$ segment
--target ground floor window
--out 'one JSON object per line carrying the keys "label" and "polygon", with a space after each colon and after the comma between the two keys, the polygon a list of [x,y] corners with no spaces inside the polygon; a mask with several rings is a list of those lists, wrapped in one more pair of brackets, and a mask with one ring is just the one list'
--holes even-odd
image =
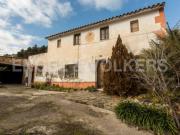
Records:
{"label": "ground floor window", "polygon": [[37,76],[42,76],[43,74],[43,66],[37,66],[36,75]]}
{"label": "ground floor window", "polygon": [[78,78],[78,64],[67,64],[69,65],[65,65],[65,78],[68,79],[73,79]]}

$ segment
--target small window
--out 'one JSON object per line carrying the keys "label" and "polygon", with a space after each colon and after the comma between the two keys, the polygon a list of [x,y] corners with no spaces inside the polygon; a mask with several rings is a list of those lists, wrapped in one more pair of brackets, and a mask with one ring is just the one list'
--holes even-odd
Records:
{"label": "small window", "polygon": [[133,20],[135,21],[131,21],[130,24],[131,28],[131,32],[135,32],[139,31],[139,24],[138,20]]}
{"label": "small window", "polygon": [[75,34],[74,37],[74,45],[80,45],[81,36],[80,32],[79,34]]}
{"label": "small window", "polygon": [[36,75],[37,76],[42,76],[43,74],[43,66],[37,66]]}
{"label": "small window", "polygon": [[78,78],[78,64],[68,64],[70,65],[65,65],[65,78],[68,79],[73,79]]}
{"label": "small window", "polygon": [[100,40],[105,40],[109,39],[109,27],[104,27],[100,29]]}
{"label": "small window", "polygon": [[58,49],[61,45],[61,39],[57,40],[57,47]]}

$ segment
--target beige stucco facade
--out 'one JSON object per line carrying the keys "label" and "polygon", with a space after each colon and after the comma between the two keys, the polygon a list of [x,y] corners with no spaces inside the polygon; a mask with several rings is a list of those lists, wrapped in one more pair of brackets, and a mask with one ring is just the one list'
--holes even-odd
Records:
{"label": "beige stucco facade", "polygon": [[[79,30],[77,33],[81,33],[81,45],[73,45],[74,34],[76,34],[76,32],[48,40],[48,52],[44,54],[37,55],[29,57],[29,61],[35,68],[39,65],[43,66],[43,76],[39,77],[35,75],[34,82],[40,82],[45,81],[45,75],[47,72],[55,75],[53,78],[53,82],[58,83],[74,82],[79,83],[85,83],[96,84],[96,61],[102,59],[106,59],[110,57],[112,52],[112,47],[115,45],[118,35],[120,35],[124,44],[125,44],[129,51],[133,52],[135,54],[139,54],[141,50],[149,47],[150,41],[156,39],[156,33],[163,30],[162,21],[157,22],[157,17],[160,17],[161,13],[159,9],[131,16],[121,20],[107,23],[97,26],[84,30]],[[63,69],[68,64],[78,64],[78,79],[66,79],[58,77],[58,70]],[[109,26],[109,39],[101,41],[100,38],[100,28],[105,26]],[[130,22],[134,20],[139,20],[139,31],[131,33]],[[61,46],[57,49],[57,40],[61,39]]]}

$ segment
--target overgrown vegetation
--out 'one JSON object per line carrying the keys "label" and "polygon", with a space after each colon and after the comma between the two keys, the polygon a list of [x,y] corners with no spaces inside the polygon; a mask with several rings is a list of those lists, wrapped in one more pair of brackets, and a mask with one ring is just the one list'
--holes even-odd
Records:
{"label": "overgrown vegetation", "polygon": [[61,87],[57,85],[50,85],[46,83],[34,83],[32,86],[32,88],[35,88],[41,90],[57,91],[65,92],[70,91],[77,91],[78,89],[73,88],[69,88]]}
{"label": "overgrown vegetation", "polygon": [[158,107],[158,109],[152,106],[141,105],[137,103],[129,102],[121,102],[115,109],[115,110],[117,117],[128,124],[129,124],[140,127],[141,128],[154,131],[155,134],[158,134],[163,135],[168,133],[172,135],[174,135],[178,133],[177,130],[178,132],[176,125],[172,116],[167,113],[161,108],[160,110]]}
{"label": "overgrown vegetation", "polygon": [[180,125],[178,116],[176,108],[178,108],[179,105],[175,102],[177,98],[178,91],[180,91],[180,34],[179,30],[174,30],[168,29],[166,35],[162,37],[157,37],[160,39],[157,41],[152,41],[151,44],[150,49],[147,49],[142,52],[141,57],[147,60],[153,60],[157,63],[156,64],[155,66],[148,66],[145,72],[138,72],[137,77],[137,78],[141,79],[143,83],[140,83],[140,85],[146,87],[154,96],[154,98],[158,99],[161,104],[165,104],[169,106],[166,107],[167,111],[172,113],[176,122],[177,125],[180,129]]}
{"label": "overgrown vegetation", "polygon": [[96,88],[92,86],[93,87],[88,87],[83,89],[81,88],[77,89],[79,88],[69,88],[61,87],[57,85],[52,85],[48,83],[35,83],[32,85],[32,89],[33,88],[41,90],[57,91],[66,92],[75,91],[82,90],[86,90],[90,92],[95,92],[98,90]]}
{"label": "overgrown vegetation", "polygon": [[[108,62],[107,62],[105,66],[104,79],[104,91],[109,94],[113,95],[113,94],[121,96],[136,95],[140,92],[140,90],[138,86],[138,79],[137,81],[134,77],[135,72],[129,67],[125,67],[126,63],[136,58],[135,57],[132,53],[129,53],[125,45],[124,46],[120,37],[120,35],[117,40],[116,44],[113,48],[112,53],[112,55]],[[135,63],[132,62],[131,65],[132,68],[135,68]]]}
{"label": "overgrown vegetation", "polygon": [[88,90],[90,92],[96,92],[97,90],[93,85],[92,87],[88,87],[83,90]]}
{"label": "overgrown vegetation", "polygon": [[[144,89],[147,90],[148,94],[151,95],[152,100],[150,101],[155,101],[162,106],[165,105],[164,109],[158,109],[152,106],[141,105],[136,103],[125,102],[121,103],[117,106],[115,110],[118,117],[129,124],[135,125],[145,129],[152,130],[157,134],[168,134],[168,133],[173,135],[178,133],[180,126],[178,113],[179,104],[180,78],[180,30],[173,30],[169,29],[166,34],[162,37],[158,37],[158,40],[154,41],[151,41],[151,45],[150,48],[142,51],[141,55],[135,56],[127,51],[126,47],[122,43],[122,41],[119,36],[117,42],[113,49],[112,56],[110,60],[109,60],[112,65],[109,71],[106,69],[109,69],[109,63],[107,63],[105,68],[104,83],[104,90],[109,94],[114,94],[122,96],[132,96],[132,91],[135,96],[140,90]],[[131,67],[137,69],[132,72],[129,68],[124,70],[125,62],[129,61],[130,59],[136,61],[139,59],[144,62],[141,65],[141,69],[139,69],[139,65],[132,63]],[[137,87],[137,83],[139,87],[141,88]]]}

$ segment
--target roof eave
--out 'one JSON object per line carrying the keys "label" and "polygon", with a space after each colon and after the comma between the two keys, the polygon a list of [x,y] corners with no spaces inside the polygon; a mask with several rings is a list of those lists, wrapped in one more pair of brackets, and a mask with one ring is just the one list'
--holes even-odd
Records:
{"label": "roof eave", "polygon": [[58,38],[62,37],[60,36],[65,36],[70,34],[79,32],[85,30],[89,29],[103,25],[106,25],[111,23],[114,22],[126,19],[130,17],[138,15],[144,13],[150,12],[152,11],[161,9],[165,7],[165,2],[161,2],[163,3],[159,3],[148,7],[146,7],[142,9],[142,8],[131,12],[125,13],[121,15],[113,17],[103,20],[93,23],[82,26],[72,29],[69,30],[64,32],[59,33],[49,36],[45,37],[46,39],[51,40]]}

